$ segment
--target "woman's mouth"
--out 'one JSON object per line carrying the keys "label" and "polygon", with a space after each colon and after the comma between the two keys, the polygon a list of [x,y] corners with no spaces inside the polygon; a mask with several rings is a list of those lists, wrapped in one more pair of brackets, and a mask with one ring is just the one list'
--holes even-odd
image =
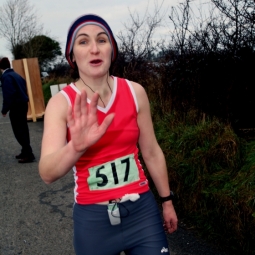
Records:
{"label": "woman's mouth", "polygon": [[98,59],[96,59],[89,62],[92,64],[98,64],[102,62],[102,60]]}

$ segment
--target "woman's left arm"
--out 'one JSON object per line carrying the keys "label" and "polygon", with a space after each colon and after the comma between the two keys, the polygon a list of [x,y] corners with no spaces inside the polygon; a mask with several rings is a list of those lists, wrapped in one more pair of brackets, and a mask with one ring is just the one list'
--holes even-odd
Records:
{"label": "woman's left arm", "polygon": [[[143,87],[137,83],[132,82],[133,88],[134,88],[138,103],[138,115],[137,120],[140,131],[139,141],[139,145],[143,158],[143,159],[157,189],[159,196],[165,197],[170,195],[170,190],[168,176],[165,159],[164,155],[156,139],[152,122],[149,101],[146,93]],[[163,215],[165,223],[165,227],[169,233],[174,232],[177,228],[177,222],[178,222],[175,210],[172,201],[167,201],[162,204],[163,210]]]}

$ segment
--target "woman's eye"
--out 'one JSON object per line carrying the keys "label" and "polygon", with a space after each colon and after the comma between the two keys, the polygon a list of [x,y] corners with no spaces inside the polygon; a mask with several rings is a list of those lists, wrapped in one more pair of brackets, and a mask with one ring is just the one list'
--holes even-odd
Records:
{"label": "woman's eye", "polygon": [[99,39],[99,41],[98,39],[99,43],[105,43],[107,41],[104,39]]}
{"label": "woman's eye", "polygon": [[82,40],[78,43],[81,44],[86,44],[88,42],[86,40]]}

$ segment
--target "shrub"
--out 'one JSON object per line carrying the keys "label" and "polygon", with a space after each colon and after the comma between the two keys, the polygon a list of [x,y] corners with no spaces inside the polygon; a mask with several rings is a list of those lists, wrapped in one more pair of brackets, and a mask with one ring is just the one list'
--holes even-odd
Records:
{"label": "shrub", "polygon": [[49,78],[44,80],[42,87],[43,87],[43,91],[45,106],[46,106],[48,102],[51,97],[51,95],[50,86],[52,85],[64,83],[68,83],[67,84],[71,82],[71,79],[67,77],[67,78],[65,77],[63,78]]}
{"label": "shrub", "polygon": [[223,246],[234,252],[239,252],[242,254],[255,254],[255,246],[254,242],[255,238],[255,201],[254,197],[255,191],[255,142],[247,142],[239,138],[234,132],[231,127],[220,122],[216,119],[195,122],[192,111],[185,119],[180,114],[174,113],[167,116],[163,119],[156,122],[155,129],[159,143],[165,154],[171,182],[170,185],[177,195],[176,208],[178,215],[193,224],[199,229],[199,233],[212,240],[215,240]]}

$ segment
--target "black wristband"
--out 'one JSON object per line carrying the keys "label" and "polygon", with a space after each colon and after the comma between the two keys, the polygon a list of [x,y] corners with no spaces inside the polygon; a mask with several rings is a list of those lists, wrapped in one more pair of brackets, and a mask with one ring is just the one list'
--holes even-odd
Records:
{"label": "black wristband", "polygon": [[170,193],[170,195],[166,197],[160,197],[160,202],[163,203],[170,200],[173,200],[174,196],[174,194],[171,190]]}

